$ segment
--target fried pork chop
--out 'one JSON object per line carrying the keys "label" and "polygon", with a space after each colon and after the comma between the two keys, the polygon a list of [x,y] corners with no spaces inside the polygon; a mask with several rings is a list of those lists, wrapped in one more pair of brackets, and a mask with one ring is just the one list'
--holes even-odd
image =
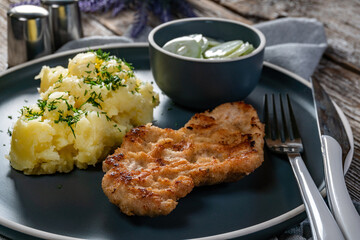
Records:
{"label": "fried pork chop", "polygon": [[121,146],[103,162],[103,169],[106,173],[102,181],[102,189],[112,203],[120,207],[121,211],[128,215],[145,215],[150,216],[167,215],[176,207],[178,199],[183,197],[190,193],[195,186],[208,185],[224,182],[236,181],[249,174],[263,163],[263,148],[264,126],[260,121],[254,108],[250,105],[240,102],[233,102],[220,105],[212,111],[208,111],[194,115],[184,127],[178,130],[162,129],[150,124],[132,129],[125,137]]}

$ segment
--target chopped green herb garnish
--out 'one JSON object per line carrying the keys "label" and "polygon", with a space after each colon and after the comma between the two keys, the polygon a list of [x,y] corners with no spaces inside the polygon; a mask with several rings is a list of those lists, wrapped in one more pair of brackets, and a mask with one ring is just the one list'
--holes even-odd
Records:
{"label": "chopped green herb garnish", "polygon": [[110,55],[109,51],[108,53],[104,52],[100,49],[99,49],[94,53],[98,56],[97,57],[105,61],[108,60],[109,60]]}
{"label": "chopped green herb garnish", "polygon": [[100,108],[98,109],[102,109],[101,105],[100,104],[97,100],[101,101],[102,103],[103,101],[101,94],[101,93],[98,94],[94,91],[90,93],[90,96],[84,104],[86,103],[90,103],[95,107]]}
{"label": "chopped green herb garnish", "polygon": [[63,76],[64,75],[60,74],[58,80],[56,81],[61,83],[63,80]]}
{"label": "chopped green herb garnish", "polygon": [[82,111],[77,109],[73,108],[74,112],[74,115],[65,115],[60,114],[58,119],[53,122],[57,123],[62,122],[68,123],[67,124],[70,128],[75,138],[77,138],[76,137],[73,126],[74,125],[80,120],[80,117],[82,113]]}

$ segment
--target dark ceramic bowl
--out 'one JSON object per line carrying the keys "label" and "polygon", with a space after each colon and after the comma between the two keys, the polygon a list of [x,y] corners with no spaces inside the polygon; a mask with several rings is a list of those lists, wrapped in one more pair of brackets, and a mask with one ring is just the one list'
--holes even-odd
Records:
{"label": "dark ceramic bowl", "polygon": [[[148,38],[149,42],[150,59],[151,69],[155,80],[160,89],[175,102],[186,107],[197,109],[205,109],[214,107],[225,102],[236,101],[244,99],[256,86],[260,78],[263,62],[263,56],[265,44],[265,37],[260,31],[248,25],[234,21],[215,18],[187,18],[173,21],[160,25],[151,31]],[[255,49],[251,54],[239,58],[226,60],[217,60],[199,59],[181,56],[167,51],[161,48],[165,43],[175,38],[192,34],[200,34],[211,38],[219,40],[227,41],[239,39],[251,43]]]}

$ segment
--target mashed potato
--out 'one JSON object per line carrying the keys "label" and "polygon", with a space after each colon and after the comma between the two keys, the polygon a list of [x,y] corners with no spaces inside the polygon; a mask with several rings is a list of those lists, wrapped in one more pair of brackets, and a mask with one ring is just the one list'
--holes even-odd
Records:
{"label": "mashed potato", "polygon": [[76,166],[83,169],[100,161],[115,147],[121,144],[122,139],[128,130],[135,126],[151,122],[153,114],[153,108],[159,104],[158,95],[154,92],[151,84],[142,82],[136,78],[130,65],[113,56],[99,51],[78,54],[70,60],[67,69],[60,66],[52,68],[44,66],[37,78],[42,79],[39,90],[41,99],[35,105],[21,108],[21,115],[14,126],[11,143],[11,149],[8,157],[12,167],[27,174],[49,174],[57,172],[69,172]]}

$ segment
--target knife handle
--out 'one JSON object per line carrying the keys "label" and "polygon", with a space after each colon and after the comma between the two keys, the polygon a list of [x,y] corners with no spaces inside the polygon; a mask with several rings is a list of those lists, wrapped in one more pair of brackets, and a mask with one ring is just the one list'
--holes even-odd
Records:
{"label": "knife handle", "polygon": [[300,191],[306,210],[311,226],[312,234],[314,240],[343,240],[344,238],[342,233],[339,227],[325,202],[319,191],[306,167],[302,158],[300,154],[296,153],[288,153],[289,160],[298,184]]}
{"label": "knife handle", "polygon": [[347,240],[356,240],[360,239],[360,217],[351,200],[345,184],[342,160],[342,151],[341,147],[337,141],[331,136],[323,135],[322,139],[324,158],[324,163],[325,175],[327,187],[327,192],[329,204],[335,218],[343,233]]}

